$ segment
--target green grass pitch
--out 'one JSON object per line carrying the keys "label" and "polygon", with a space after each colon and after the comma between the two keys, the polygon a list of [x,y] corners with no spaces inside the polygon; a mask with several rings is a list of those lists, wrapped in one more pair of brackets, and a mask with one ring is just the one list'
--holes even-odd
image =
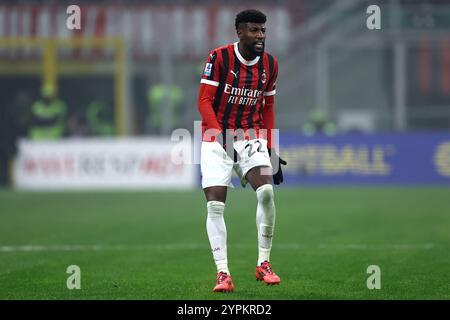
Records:
{"label": "green grass pitch", "polygon": [[[271,258],[274,269],[282,278],[281,286],[268,286],[254,280],[254,272],[257,256],[255,216],[256,201],[253,191],[238,189],[229,191],[225,215],[228,232],[229,266],[236,288],[233,294],[212,293],[215,277],[215,267],[209,247],[205,227],[206,207],[202,191],[182,192],[109,192],[37,193],[0,191],[0,299],[286,299],[450,299],[450,188],[405,188],[357,187],[351,188],[276,188],[277,218]],[[81,290],[69,290],[66,286],[67,275],[66,270],[69,265],[78,265],[81,270]],[[366,283],[368,265],[378,265],[381,269],[381,289],[368,290]]]}

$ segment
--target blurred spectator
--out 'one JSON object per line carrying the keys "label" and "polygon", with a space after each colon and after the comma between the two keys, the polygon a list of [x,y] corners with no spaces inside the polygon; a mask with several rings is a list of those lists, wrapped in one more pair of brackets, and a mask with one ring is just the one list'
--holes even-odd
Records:
{"label": "blurred spectator", "polygon": [[67,124],[67,134],[71,137],[84,137],[89,135],[90,131],[89,126],[86,119],[86,115],[81,111],[75,111],[68,117]]}
{"label": "blurred spectator", "polygon": [[89,130],[93,135],[100,136],[110,136],[114,135],[113,117],[111,108],[107,107],[105,103],[101,101],[96,100],[91,102],[88,106],[86,113],[86,118],[89,126]]}
{"label": "blurred spectator", "polygon": [[26,137],[30,119],[30,105],[32,100],[30,95],[26,90],[20,89],[10,104],[5,105],[0,114],[0,187],[10,185],[10,176],[11,164],[17,151],[17,141],[19,137]]}
{"label": "blurred spectator", "polygon": [[303,133],[308,136],[316,135],[317,134],[321,134],[331,136],[336,134],[336,125],[328,119],[326,113],[320,110],[316,110],[311,112],[309,121],[303,126]]}
{"label": "blurred spectator", "polygon": [[11,111],[11,106],[5,106],[0,114],[0,187],[7,186],[9,183],[9,174],[10,164],[16,152],[16,145],[17,131],[16,122]]}
{"label": "blurred spectator", "polygon": [[14,120],[16,131],[16,138],[21,137],[25,137],[27,136],[31,121],[31,116],[30,107],[32,104],[33,100],[32,96],[27,90],[23,89],[19,89],[18,93],[15,96],[9,109],[12,117]]}
{"label": "blurred spectator", "polygon": [[[167,86],[163,84],[157,84],[150,88],[147,95],[148,101],[148,112],[146,121],[147,133],[155,133],[159,134],[164,133],[164,128],[174,129],[179,125],[181,106],[183,95],[182,90],[178,85]],[[163,121],[167,121],[170,123],[163,123]]]}
{"label": "blurred spectator", "polygon": [[65,132],[65,121],[67,108],[65,103],[57,97],[56,88],[50,84],[45,84],[41,90],[41,98],[32,104],[31,111],[31,126],[29,129],[29,137],[34,140],[51,139],[57,139],[63,137]]}

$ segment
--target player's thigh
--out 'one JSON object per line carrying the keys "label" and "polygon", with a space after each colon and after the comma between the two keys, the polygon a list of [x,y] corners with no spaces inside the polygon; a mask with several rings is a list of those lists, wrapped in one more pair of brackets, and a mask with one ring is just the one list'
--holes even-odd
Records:
{"label": "player's thigh", "polygon": [[225,187],[232,186],[231,181],[232,172],[234,163],[227,155],[225,151],[219,143],[215,142],[202,142],[201,151],[201,161],[202,189],[221,186]]}
{"label": "player's thigh", "polygon": [[261,186],[267,184],[271,184],[272,182],[272,175],[267,174],[271,168],[266,166],[258,166],[260,167],[255,167],[249,170],[246,175],[246,178],[254,190],[256,190]]}
{"label": "player's thigh", "polygon": [[267,140],[263,139],[255,139],[247,141],[239,141],[235,143],[236,148],[240,156],[240,160],[238,164],[240,168],[241,174],[252,186],[255,190],[262,185],[271,183],[272,179],[272,169],[267,147]]}

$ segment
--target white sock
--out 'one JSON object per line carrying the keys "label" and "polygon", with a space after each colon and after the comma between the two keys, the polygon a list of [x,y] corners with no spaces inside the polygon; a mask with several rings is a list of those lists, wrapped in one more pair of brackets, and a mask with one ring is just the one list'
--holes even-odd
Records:
{"label": "white sock", "polygon": [[206,224],[207,232],[214,260],[216,264],[218,272],[225,272],[229,275],[227,256],[227,233],[223,214],[224,214],[225,203],[217,201],[207,201],[207,210],[208,212]]}
{"label": "white sock", "polygon": [[274,201],[274,197],[273,188],[271,184],[266,184],[261,186],[256,190],[257,200],[258,200],[256,216],[256,222],[258,234],[258,258],[257,265],[259,266],[262,262],[266,261],[270,261],[270,255],[272,244],[273,233],[274,229],[276,213]]}

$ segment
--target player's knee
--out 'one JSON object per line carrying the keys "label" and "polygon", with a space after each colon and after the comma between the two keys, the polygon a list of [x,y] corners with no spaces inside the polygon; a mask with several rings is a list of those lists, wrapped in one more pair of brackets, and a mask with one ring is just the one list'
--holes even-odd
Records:
{"label": "player's knee", "polygon": [[207,201],[209,202],[213,201],[225,203],[227,191],[227,187],[223,186],[216,186],[214,187],[209,187],[205,189],[204,190]]}
{"label": "player's knee", "polygon": [[273,203],[274,197],[273,186],[270,184],[267,184],[260,186],[256,191],[258,202],[264,205],[270,204]]}
{"label": "player's knee", "polygon": [[224,212],[225,203],[218,201],[208,201],[207,204],[208,214],[208,218],[215,219],[222,217]]}

